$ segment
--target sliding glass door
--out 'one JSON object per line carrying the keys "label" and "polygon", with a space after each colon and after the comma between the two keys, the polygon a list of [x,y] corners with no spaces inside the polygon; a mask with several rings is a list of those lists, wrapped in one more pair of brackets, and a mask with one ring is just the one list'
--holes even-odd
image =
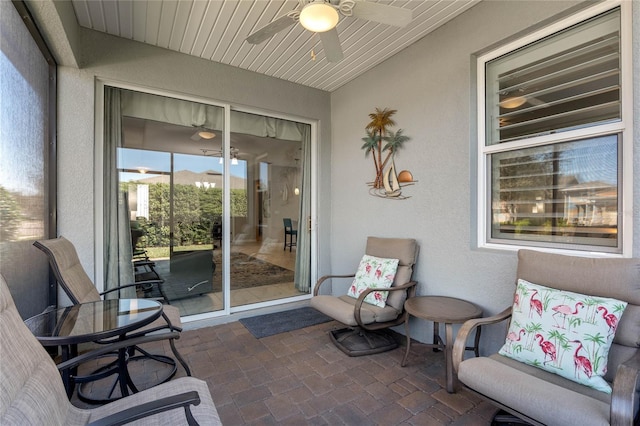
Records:
{"label": "sliding glass door", "polygon": [[[122,136],[108,139],[105,131],[105,152],[115,151],[116,157],[113,173],[117,173],[117,185],[105,185],[105,193],[117,194],[116,208],[125,212],[105,213],[105,251],[117,252],[109,247],[117,244],[119,255],[110,257],[117,266],[106,264],[107,277],[109,271],[129,265],[132,279],[140,281],[161,280],[161,285],[142,284],[137,286],[136,297],[161,297],[180,308],[182,315],[195,315],[218,311],[228,311],[308,295],[310,287],[310,237],[305,225],[310,214],[310,125],[231,109],[225,132],[225,108],[115,88],[119,96],[105,96],[105,100],[114,99],[120,105],[110,113],[120,118],[121,132],[112,127],[118,120],[105,120],[106,129],[111,122],[112,134]],[[109,238],[110,230],[117,229],[117,236]],[[128,275],[119,273],[120,281]]]}

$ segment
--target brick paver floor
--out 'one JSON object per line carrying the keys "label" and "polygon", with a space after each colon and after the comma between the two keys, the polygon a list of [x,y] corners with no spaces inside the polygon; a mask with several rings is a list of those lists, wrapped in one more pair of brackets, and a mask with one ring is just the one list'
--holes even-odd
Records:
{"label": "brick paver floor", "polygon": [[[418,343],[413,344],[406,368],[400,366],[405,347],[384,353],[359,357],[347,357],[330,342],[328,331],[341,326],[335,321],[256,340],[239,321],[225,324],[181,332],[181,337],[176,343],[181,353],[187,360],[194,376],[207,382],[223,423],[227,426],[240,425],[385,425],[489,425],[496,408],[464,389],[458,389],[457,393],[450,394],[445,391],[444,355]],[[171,355],[169,344],[163,343],[144,347],[152,352]],[[145,376],[154,377],[150,365],[143,367],[133,365],[133,369],[146,368]],[[87,406],[74,396],[72,400],[78,406]],[[184,370],[179,368],[176,377],[185,376]]]}

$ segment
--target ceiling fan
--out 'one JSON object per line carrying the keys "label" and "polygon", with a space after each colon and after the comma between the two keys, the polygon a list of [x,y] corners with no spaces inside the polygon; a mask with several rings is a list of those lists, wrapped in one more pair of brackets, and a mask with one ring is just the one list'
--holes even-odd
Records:
{"label": "ceiling fan", "polygon": [[246,40],[251,44],[259,44],[272,37],[277,33],[298,22],[308,30],[319,34],[328,62],[339,62],[344,57],[336,27],[341,15],[399,27],[404,27],[412,21],[412,11],[404,8],[360,0],[299,0],[297,5],[293,10],[282,16],[250,35]]}

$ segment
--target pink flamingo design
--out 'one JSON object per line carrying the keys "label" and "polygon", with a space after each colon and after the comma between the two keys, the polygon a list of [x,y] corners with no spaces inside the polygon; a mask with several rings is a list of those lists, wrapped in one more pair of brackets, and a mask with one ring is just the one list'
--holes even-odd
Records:
{"label": "pink flamingo design", "polygon": [[[543,365],[546,365],[546,363],[556,360],[556,350],[555,345],[549,341],[545,341],[542,335],[538,333],[534,338],[536,341],[539,337],[541,339],[537,342],[545,355],[543,362]],[[549,357],[549,360],[546,358]]]}
{"label": "pink flamingo design", "polygon": [[516,292],[514,295],[514,306],[518,308],[519,310],[520,306],[520,297],[518,293]]}
{"label": "pink flamingo design", "polygon": [[608,312],[607,308],[603,306],[599,306],[597,309],[598,312],[603,311],[602,314],[603,317],[609,327],[609,335],[615,334],[618,324],[618,317],[612,313],[608,313]]}
{"label": "pink flamingo design", "polygon": [[382,275],[382,271],[379,266],[379,268],[377,270],[376,268],[375,275],[376,279],[379,279]]}
{"label": "pink flamingo design", "polygon": [[538,299],[534,299],[534,296],[539,292],[536,290],[534,290],[531,296],[530,301],[530,309],[529,316],[531,319],[534,309],[540,317],[541,315],[542,317],[542,304],[540,300]]}
{"label": "pink flamingo design", "polygon": [[[584,307],[584,305],[581,301],[575,304],[575,309],[576,310],[572,311],[570,306],[566,305],[559,305],[552,308],[553,312],[552,316],[556,322],[558,328],[565,329],[565,324],[567,315],[576,315],[580,308]],[[563,315],[563,322],[562,326],[559,325],[556,317],[557,313]]]}
{"label": "pink flamingo design", "polygon": [[576,378],[578,378],[578,371],[581,370],[586,374],[589,379],[592,375],[592,366],[590,360],[584,356],[578,355],[578,353],[583,347],[582,341],[577,340],[573,340],[572,343],[577,343],[580,345],[576,349],[574,355],[574,367],[575,365],[574,373]]}
{"label": "pink flamingo design", "polygon": [[525,332],[525,329],[520,329],[517,335],[514,331],[509,332],[506,338],[509,344],[509,352],[511,352],[511,348],[515,342],[519,342],[520,341],[522,336]]}

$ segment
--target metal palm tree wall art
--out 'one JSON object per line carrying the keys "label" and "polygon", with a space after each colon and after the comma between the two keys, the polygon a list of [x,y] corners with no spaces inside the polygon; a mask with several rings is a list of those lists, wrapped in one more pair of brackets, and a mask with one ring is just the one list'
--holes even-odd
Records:
{"label": "metal palm tree wall art", "polygon": [[373,182],[368,182],[370,189],[370,194],[379,197],[393,199],[405,199],[409,197],[402,194],[402,187],[415,183],[411,172],[406,169],[397,174],[395,163],[395,153],[411,138],[403,134],[403,129],[398,129],[395,133],[389,129],[397,124],[391,117],[397,112],[396,110],[376,108],[375,112],[369,114],[370,121],[365,128],[367,136],[362,139],[364,143],[362,147],[365,151],[365,157],[371,154],[375,169],[375,178]]}

